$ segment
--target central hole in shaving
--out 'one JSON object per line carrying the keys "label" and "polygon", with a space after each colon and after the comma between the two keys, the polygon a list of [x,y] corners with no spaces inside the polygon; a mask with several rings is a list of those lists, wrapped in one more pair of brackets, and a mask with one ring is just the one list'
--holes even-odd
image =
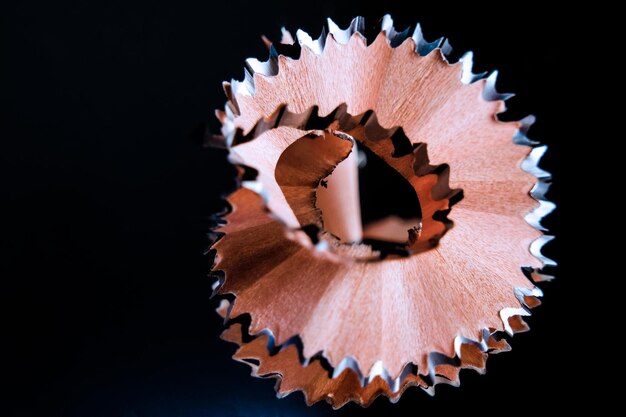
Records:
{"label": "central hole in shaving", "polygon": [[316,246],[322,239],[346,256],[362,259],[383,258],[391,254],[403,256],[409,255],[408,247],[418,238],[421,230],[422,209],[415,188],[392,166],[356,138],[344,133],[335,131],[317,131],[295,141],[282,152],[275,169],[275,178],[286,200],[302,228]]}
{"label": "central hole in shaving", "polygon": [[347,158],[340,162],[329,176],[321,180],[316,192],[316,207],[321,210],[325,230],[335,236],[343,243],[367,243],[377,249],[386,243],[405,245],[418,236],[422,212],[416,192],[404,177],[368,148],[354,140],[352,151]]}

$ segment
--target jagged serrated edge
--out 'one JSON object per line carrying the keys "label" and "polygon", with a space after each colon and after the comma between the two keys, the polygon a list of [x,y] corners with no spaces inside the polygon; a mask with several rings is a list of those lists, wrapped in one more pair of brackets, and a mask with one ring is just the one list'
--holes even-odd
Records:
{"label": "jagged serrated edge", "polygon": [[[542,232],[548,230],[541,225],[541,220],[555,209],[556,205],[545,198],[551,176],[548,172],[538,167],[539,162],[548,146],[537,146],[537,142],[529,140],[526,133],[535,120],[533,115],[520,120],[521,126],[512,138],[515,144],[526,146],[535,146],[521,164],[520,168],[539,179],[529,193],[540,205],[525,216],[525,220],[534,228]],[[454,339],[455,358],[438,352],[428,353],[428,363],[429,373],[420,375],[432,377],[434,384],[425,391],[434,396],[434,387],[439,383],[450,383],[454,385],[454,381],[438,378],[434,369],[439,365],[449,363],[455,359],[461,360],[461,345],[470,344],[479,348],[484,353],[488,353],[487,343],[489,337],[497,337],[502,332],[483,329],[480,341],[458,336]],[[375,363],[365,378],[362,373],[355,358],[347,356],[333,368],[333,378],[348,368],[352,369],[360,379],[362,386],[379,376],[388,384],[392,392],[396,393],[406,375],[405,371],[415,365],[411,362],[406,364],[399,377],[392,380],[381,361]],[[236,103],[231,85],[234,86],[235,94],[253,95],[255,91],[253,75],[245,68],[244,80],[223,84],[228,100],[225,108],[226,120],[222,121],[222,131],[230,148],[235,131],[233,106],[236,110]],[[511,318],[529,316],[531,307],[524,300],[524,296],[539,297],[544,295],[538,287],[530,289],[522,288],[514,288],[515,293],[522,307],[518,308],[504,308],[499,312],[506,333],[512,335],[516,333],[509,323]],[[421,27],[418,23],[412,37],[416,45],[415,53],[424,56],[437,49],[441,51],[443,58],[450,63],[445,57],[452,51],[449,43],[443,37],[431,43],[426,42],[422,33]],[[358,17],[353,19],[348,29],[342,30],[329,18],[329,35],[336,41],[345,45],[354,34],[360,36],[365,19]],[[493,71],[487,78],[482,97],[488,101],[508,100],[514,95],[499,93],[496,88],[497,71]],[[255,59],[247,60],[249,68],[266,76],[278,74],[277,58],[270,49],[270,58],[264,64]],[[323,52],[327,37],[323,34],[315,41],[304,31],[298,30],[296,35],[299,44],[319,55]],[[461,57],[462,69],[461,81],[466,85],[484,78],[484,74],[472,74],[473,53],[469,51]],[[544,235],[531,243],[529,250],[544,266],[557,266],[556,262],[544,256],[541,252],[542,247],[555,237]],[[399,33],[395,31],[391,17],[387,14],[382,21],[382,31],[386,32],[390,44],[394,47],[394,41],[407,31]],[[552,279],[552,276],[542,273],[541,268],[533,268],[533,280],[538,281]],[[253,336],[267,335],[269,340],[275,340],[271,330],[265,329]],[[223,282],[219,277],[213,286],[214,294]],[[305,360],[306,365],[316,355]],[[276,65],[272,64],[272,60],[276,61]]]}
{"label": "jagged serrated edge", "polygon": [[[234,131],[234,116],[239,113],[235,98],[236,94],[251,96],[255,94],[254,74],[258,73],[265,76],[276,76],[279,70],[278,61],[278,55],[271,45],[268,61],[261,61],[255,58],[247,58],[244,70],[244,78],[240,81],[233,79],[229,82],[223,82],[224,89],[229,101],[224,109],[228,117],[228,121],[222,121],[223,125],[222,132],[228,144],[229,135]],[[299,28],[296,33],[297,46],[308,48],[317,55],[322,55],[328,37],[332,36],[334,40],[340,44],[347,44],[353,35],[360,36],[365,40],[363,34],[364,18],[356,16],[345,30],[341,30],[338,25],[329,18],[327,20],[328,32],[323,28],[320,37],[315,40],[307,33]],[[418,22],[411,38],[416,43],[415,51],[418,55],[425,56],[436,50],[440,51],[445,61],[449,63],[448,57],[452,50],[448,40],[442,37],[432,42],[427,42],[424,38],[420,24]],[[410,27],[401,32],[395,30],[391,16],[386,14],[381,21],[381,31],[385,32],[391,47],[395,48],[408,38]],[[471,74],[472,53],[470,52],[460,59],[464,61],[462,80],[466,80],[470,83],[482,78],[483,74]]]}
{"label": "jagged serrated edge", "polygon": [[[366,129],[372,129],[388,139],[393,138],[400,129],[405,139],[414,145],[412,152],[414,156],[421,151],[420,146],[428,144],[422,142],[412,143],[400,126],[384,127],[379,124],[375,112],[371,110],[357,115],[353,115],[347,111],[345,104],[341,104],[324,116],[319,116],[319,108],[314,106],[300,113],[294,113],[290,112],[287,105],[281,104],[269,117],[260,119],[251,129],[249,134],[244,136],[244,141],[234,144],[234,146],[253,140],[267,131],[281,127],[289,127],[301,130],[308,133],[317,132],[328,129],[333,122],[339,122],[339,130],[344,128],[351,129],[358,125]],[[428,175],[436,175],[438,179],[434,187],[444,187],[440,193],[446,196],[432,201],[450,200],[461,190],[450,188],[449,181],[445,180],[443,184],[439,182],[442,178],[440,174],[436,174],[437,170],[447,164],[431,165],[429,161],[425,172],[418,172],[413,168],[414,175],[419,178]],[[267,205],[269,201],[269,196],[265,187],[259,180],[255,179],[240,182],[240,186],[248,189],[261,196],[263,202]],[[323,125],[307,128],[306,125],[314,114],[322,120],[335,113],[333,121],[328,125]],[[435,221],[443,224],[445,228],[444,235],[452,226],[453,222],[449,220],[444,209],[435,213],[443,216],[439,219],[434,219],[434,215],[430,217]],[[321,240],[313,247],[319,251],[326,251],[330,249],[327,240]],[[243,170],[247,168],[244,161],[229,156],[229,162]],[[334,134],[347,140],[354,142],[353,138],[336,130]],[[281,224],[285,224],[282,219],[270,212],[267,214]],[[451,209],[456,203],[452,201],[447,210]],[[344,121],[348,125],[355,123],[353,127],[343,126]],[[242,132],[238,128],[236,132]]]}
{"label": "jagged serrated edge", "polygon": [[[364,376],[359,367],[355,358],[347,357],[334,366],[333,378],[337,377],[345,370],[349,368],[357,375],[362,386],[365,386],[378,376],[388,384],[394,393],[400,389],[405,378],[416,366],[412,363],[407,363],[398,377],[394,379],[389,374],[381,361],[374,364],[368,375]],[[251,130],[249,134],[252,138],[256,137],[257,127],[262,127],[262,132],[282,126],[288,126],[300,129],[304,129],[303,125],[307,123],[315,112],[315,106],[301,113],[291,113],[284,104],[269,117],[259,120]],[[383,137],[392,137],[400,127],[383,128],[378,122],[376,117],[370,116],[363,126],[371,128],[377,131],[384,131]],[[363,123],[359,115],[353,115],[345,111],[344,105],[340,105],[328,114],[339,113],[333,121],[340,121],[346,118],[353,122],[358,119],[357,125]],[[241,181],[241,186],[249,189],[260,195],[266,203],[267,196],[261,183],[255,180]],[[276,346],[275,338],[271,329],[266,328],[254,334],[250,334],[250,337],[267,336],[269,340],[268,349],[272,350],[278,347],[282,349],[286,344]],[[442,354],[437,353],[429,358],[432,379],[437,379],[434,368],[442,363],[435,358],[441,358]],[[300,351],[301,357],[305,358],[303,365],[307,366],[311,361],[321,356],[325,358],[321,350],[307,359]],[[236,301],[236,296],[231,305],[225,313],[225,323],[231,319],[230,314],[232,307]],[[218,291],[224,281],[220,279],[213,285],[214,294]],[[438,165],[434,165],[430,171],[421,175],[415,172],[416,176],[430,175],[431,171],[435,171]],[[449,184],[444,184],[450,195],[454,190],[450,189]],[[242,161],[230,161],[235,164]]]}

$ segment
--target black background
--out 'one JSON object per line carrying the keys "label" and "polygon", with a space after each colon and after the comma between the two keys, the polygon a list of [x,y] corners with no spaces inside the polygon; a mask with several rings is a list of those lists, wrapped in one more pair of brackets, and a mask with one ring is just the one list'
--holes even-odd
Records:
{"label": "black background", "polygon": [[[427,412],[479,411],[501,413],[512,409],[530,411],[544,400],[556,405],[565,400],[553,387],[560,383],[577,390],[582,382],[564,358],[562,344],[570,337],[568,326],[574,306],[572,272],[579,231],[574,222],[574,194],[565,186],[577,169],[570,155],[580,151],[568,116],[568,49],[574,39],[581,39],[578,21],[527,3],[489,10],[483,5],[415,4],[404,6],[386,0],[373,7],[343,2],[198,2],[190,6],[180,2],[147,4],[78,2],[69,3],[24,1],[5,7],[1,15],[2,43],[2,171],[2,320],[2,378],[6,384],[2,416],[168,416],[414,415]],[[272,381],[251,378],[248,367],[230,360],[235,347],[219,340],[221,324],[210,296],[206,249],[209,215],[223,207],[220,197],[234,186],[233,172],[222,151],[202,147],[197,139],[205,124],[216,131],[212,110],[223,106],[222,80],[243,77],[243,61],[248,56],[267,57],[259,35],[280,38],[279,27],[302,28],[316,37],[328,15],[344,28],[354,15],[364,15],[368,25],[376,25],[384,13],[392,13],[399,30],[420,20],[428,40],[446,35],[458,53],[474,50],[476,71],[500,69],[499,91],[515,91],[507,118],[519,118],[533,112],[539,118],[530,135],[550,145],[542,166],[554,172],[555,185],[548,196],[560,206],[545,222],[558,237],[546,252],[560,262],[557,281],[542,285],[546,298],[529,321],[533,331],[514,337],[512,352],[490,358],[486,376],[464,370],[462,388],[439,387],[435,399],[413,388],[395,406],[380,398],[366,411],[352,404],[335,413],[324,403],[307,408],[300,393],[276,400]],[[569,396],[566,401],[574,405],[581,397]]]}

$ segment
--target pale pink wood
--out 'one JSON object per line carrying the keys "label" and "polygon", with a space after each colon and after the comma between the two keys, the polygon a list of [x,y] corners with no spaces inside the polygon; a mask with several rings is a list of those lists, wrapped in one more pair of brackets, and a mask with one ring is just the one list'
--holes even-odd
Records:
{"label": "pale pink wood", "polygon": [[[271,220],[264,211],[262,199],[251,191],[242,188],[229,198],[234,210],[228,217],[229,223],[220,230],[227,234],[214,245],[219,256],[215,268],[226,271],[226,280],[220,292],[237,294],[231,316],[248,313],[252,316],[251,333],[257,333],[265,328],[272,329],[278,344],[295,335],[301,336],[307,358],[321,351],[334,366],[346,356],[355,356],[365,374],[381,359],[394,378],[408,362],[415,362],[422,371],[427,368],[427,354],[435,351],[454,356],[453,342],[457,335],[479,340],[482,328],[504,329],[499,313],[503,308],[520,306],[513,289],[534,287],[520,272],[520,266],[542,266],[528,251],[529,244],[538,233],[523,221],[515,222],[506,216],[455,209],[456,225],[435,249],[411,257],[373,263],[339,263],[320,256],[287,238],[280,224]],[[242,245],[241,239],[247,239],[247,244]],[[251,223],[250,218],[260,219]]]}
{"label": "pale pink wood", "polygon": [[419,225],[419,219],[411,219],[407,220],[396,216],[390,216],[369,224],[364,228],[363,235],[366,238],[397,243],[405,243],[407,240],[407,230],[412,229]]}
{"label": "pale pink wood", "polygon": [[[324,228],[329,232],[335,235],[344,242],[358,242],[362,240],[363,234],[361,223],[361,216],[359,195],[358,170],[358,160],[355,143],[353,145],[350,154],[338,164],[332,173],[327,178],[325,186],[318,186],[316,190],[316,199],[315,204],[323,213]],[[326,137],[332,135],[329,133],[324,135]]]}
{"label": "pale pink wood", "polygon": [[[412,39],[393,49],[382,32],[369,47],[358,33],[345,45],[337,43],[330,35],[320,56],[303,47],[299,61],[280,56],[277,76],[254,75],[256,92],[253,96],[235,95],[240,114],[233,121],[247,133],[260,118],[271,116],[282,103],[292,112],[302,113],[317,105],[322,116],[345,103],[353,116],[373,109],[382,127],[401,126],[412,143],[426,142],[432,164],[449,163],[451,188],[463,188],[465,198],[453,208],[450,218],[456,222],[437,247],[413,256],[381,262],[353,262],[326,257],[286,236],[284,225],[297,229],[303,217],[320,214],[306,207],[312,196],[312,183],[280,184],[275,172],[278,161],[287,148],[309,132],[289,127],[278,127],[231,149],[232,160],[258,169],[271,215],[266,212],[263,200],[250,190],[240,189],[228,197],[234,211],[227,217],[228,223],[220,229],[226,235],[215,244],[218,260],[214,268],[225,271],[225,281],[219,292],[237,295],[230,316],[248,313],[252,316],[251,334],[270,328],[279,344],[296,335],[301,337],[306,358],[321,352],[333,367],[347,357],[354,357],[365,376],[379,360],[395,379],[408,362],[417,364],[419,373],[428,374],[427,357],[432,352],[455,356],[454,341],[457,336],[480,340],[482,329],[503,330],[502,309],[520,307],[514,289],[533,289],[533,285],[520,271],[521,266],[542,267],[541,263],[529,253],[529,244],[542,234],[527,224],[522,217],[537,205],[528,194],[535,178],[518,168],[529,148],[512,144],[511,138],[519,127],[518,122],[499,123],[495,115],[504,109],[503,101],[486,101],[482,96],[484,80],[468,85],[461,84],[461,64],[448,65],[437,50],[425,57],[417,56]],[[224,337],[241,345],[235,357],[259,359],[258,373],[278,373],[283,377],[280,392],[302,389],[311,403],[324,397],[340,405],[353,398],[366,405],[381,391],[394,399],[396,394],[375,382],[363,389],[349,372],[333,380],[314,363],[303,369],[292,346],[270,357],[263,336],[244,344],[237,328]],[[436,175],[415,176],[412,156],[391,159],[392,146],[388,140],[366,145],[397,170],[412,184],[419,196],[425,221],[421,239],[441,233],[441,223],[429,221],[435,212],[447,208],[449,201],[431,196]],[[467,343],[462,346],[462,365],[482,369],[486,356]],[[458,368],[441,365],[436,372],[456,381]],[[489,347],[506,350],[506,343],[488,339]],[[314,165],[321,170],[339,162],[341,158]],[[514,330],[524,328],[520,318],[508,321]],[[405,384],[425,384],[418,375]],[[364,138],[363,132],[356,131],[349,134]]]}
{"label": "pale pink wood", "polygon": [[[344,102],[351,114],[359,114],[371,109],[375,110],[380,124],[384,127],[402,126],[408,137],[415,142],[427,142],[431,159],[435,164],[448,163],[451,167],[451,188],[459,188],[457,181],[470,181],[465,194],[473,194],[475,184],[480,192],[481,182],[504,181],[523,182],[530,189],[535,179],[520,169],[512,169],[511,162],[518,164],[528,152],[527,146],[511,146],[511,138],[519,126],[518,122],[500,123],[494,116],[505,108],[502,101],[487,102],[482,96],[485,80],[480,80],[468,86],[461,83],[461,64],[448,65],[437,50],[423,58],[416,54],[414,40],[408,39],[396,49],[391,47],[382,32],[368,48],[360,34],[355,34],[346,46],[329,39],[321,56],[303,47],[301,58],[296,60],[280,56],[278,75],[270,77],[255,73],[256,94],[252,96],[236,95],[242,115],[235,118],[235,125],[248,130],[261,118],[271,114],[280,104],[286,104],[291,111],[299,113],[317,105],[321,115],[327,114]],[[507,195],[519,198],[517,189],[508,192],[505,184],[500,191],[507,194],[497,194],[499,201],[507,201]],[[534,203],[528,197],[528,206]]]}

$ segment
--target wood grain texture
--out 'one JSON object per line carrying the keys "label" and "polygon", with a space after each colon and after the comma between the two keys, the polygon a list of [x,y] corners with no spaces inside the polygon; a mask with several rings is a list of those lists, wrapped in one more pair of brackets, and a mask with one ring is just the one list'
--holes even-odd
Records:
{"label": "wood grain texture", "polygon": [[268,353],[267,346],[268,340],[267,336],[261,336],[248,343],[243,343],[241,336],[242,330],[239,324],[234,324],[225,331],[221,338],[241,346],[233,357],[238,360],[244,362],[251,359],[259,362],[258,366],[252,365],[253,373],[257,376],[270,376],[278,379],[276,390],[279,396],[284,396],[295,391],[303,391],[308,405],[324,399],[336,408],[340,407],[353,400],[363,406],[368,406],[378,395],[385,395],[392,400],[397,400],[407,388],[413,386],[428,387],[427,383],[419,375],[412,375],[406,378],[398,391],[392,392],[387,383],[378,377],[363,387],[356,374],[350,369],[346,369],[336,378],[329,377],[329,371],[323,367],[319,361],[313,361],[306,366],[301,365],[298,352],[296,346],[290,345],[273,356]]}
{"label": "wood grain texture", "polygon": [[[335,175],[333,169],[349,155],[351,148],[350,141],[340,139],[332,134],[332,128],[339,127],[339,122],[329,124],[330,129],[326,131],[308,131],[282,125],[265,131],[253,140],[231,147],[231,161],[245,165],[258,171],[257,182],[262,188],[267,207],[274,217],[290,229],[297,229],[310,223],[323,228],[321,215],[315,203],[318,184],[331,173]],[[418,172],[435,166],[429,165],[424,143],[417,147],[414,151],[402,156],[395,156],[395,146],[390,136],[394,129],[388,130],[380,127],[375,114],[361,122],[362,115],[353,116],[344,114],[349,119],[342,134],[346,134],[375,153],[386,163],[406,179],[413,188],[419,200],[422,214],[420,235],[408,247],[414,252],[429,249],[446,233],[447,225],[434,215],[449,208],[449,198],[455,193],[447,186],[447,178],[427,170],[418,176]],[[405,135],[395,135],[398,141],[400,136],[412,147]],[[345,207],[350,206],[352,199],[346,197]],[[354,217],[360,216],[355,210]]]}
{"label": "wood grain texture", "polygon": [[345,357],[355,357],[365,375],[380,359],[395,379],[409,361],[416,364],[421,371],[428,369],[427,361],[429,352],[438,352],[454,357],[454,339],[458,335],[478,341],[484,328],[505,330],[499,313],[502,309],[520,306],[515,293],[516,288],[533,288],[533,284],[520,272],[520,266],[539,266],[539,262],[527,251],[531,241],[524,221],[516,222],[505,216],[461,209],[455,210],[455,225],[436,248],[410,257],[371,263],[343,263],[321,256],[287,237],[281,225],[267,214],[261,197],[248,189],[239,189],[229,199],[234,211],[227,217],[228,223],[219,230],[226,234],[213,247],[218,251],[215,268],[226,272],[226,279],[219,292],[237,295],[230,317],[248,313],[252,316],[251,333],[255,334],[266,328],[272,330],[278,345],[297,334],[302,339],[306,358],[321,352],[334,367]]}
{"label": "wood grain texture", "polygon": [[[249,337],[248,332],[238,323],[234,323],[222,333],[222,339],[236,344],[240,346],[233,356],[236,360],[250,365],[254,376],[265,378],[273,378],[277,380],[276,389],[278,396],[282,397],[296,391],[303,391],[306,403],[310,405],[323,399],[336,408],[340,408],[351,400],[365,408],[381,395],[388,397],[392,402],[396,402],[409,387],[418,387],[430,393],[434,393],[434,385],[442,382],[455,385],[459,384],[459,371],[464,368],[484,372],[488,355],[475,346],[467,344],[462,345],[461,350],[462,361],[457,365],[443,364],[435,368],[435,381],[429,381],[416,373],[407,373],[395,389],[391,389],[388,383],[378,375],[363,385],[353,369],[347,368],[337,376],[333,377],[327,367],[319,360],[313,360],[304,366],[301,362],[300,353],[295,345],[288,345],[272,355],[268,349],[269,337],[262,335],[244,343],[242,335]],[[489,353],[496,353],[511,349],[505,340],[490,337],[488,345]],[[224,306],[217,311],[224,317],[228,316],[226,311],[230,304],[226,301]]]}
{"label": "wood grain texture", "polygon": [[[324,398],[339,406],[351,399],[365,405],[381,393],[395,400],[408,385],[430,386],[422,376],[434,373],[457,382],[459,366],[484,369],[485,353],[468,342],[455,349],[455,339],[485,341],[492,350],[507,349],[506,342],[483,336],[510,327],[515,331],[525,330],[520,315],[503,319],[500,312],[520,308],[518,289],[531,290],[535,287],[520,271],[521,267],[541,268],[542,263],[529,252],[530,243],[542,235],[522,218],[538,204],[528,194],[536,179],[518,167],[530,149],[511,143],[520,123],[497,121],[496,114],[504,110],[504,102],[483,99],[484,79],[468,85],[461,83],[461,64],[448,64],[437,49],[426,56],[417,55],[412,38],[393,49],[382,32],[369,47],[358,32],[342,45],[329,35],[321,55],[303,47],[299,60],[279,56],[277,76],[254,75],[255,93],[251,95],[229,93],[239,113],[233,116],[234,126],[249,134],[259,120],[271,116],[282,106],[295,113],[307,113],[316,105],[323,117],[344,103],[352,116],[374,110],[377,123],[384,128],[401,127],[412,144],[426,144],[431,163],[450,165],[450,187],[462,189],[464,196],[449,216],[456,224],[435,247],[412,256],[376,262],[349,262],[326,256],[286,231],[319,220],[311,188],[347,155],[345,144],[335,146],[330,158],[308,162],[304,155],[292,167],[277,169],[278,163],[287,149],[311,131],[284,126],[266,130],[249,141],[230,147],[231,161],[257,169],[264,198],[243,187],[227,198],[232,208],[225,225],[217,230],[225,235],[212,247],[217,251],[215,269],[225,272],[219,293],[236,295],[228,317],[250,314],[250,335],[270,329],[278,346],[297,335],[302,342],[302,353],[307,359],[321,354],[333,368],[347,358],[353,358],[365,376],[381,361],[391,378],[398,378],[409,363],[417,365],[417,372],[406,378],[399,391],[392,391],[382,378],[363,387],[349,369],[334,379],[314,361],[303,368],[295,346],[288,346],[273,356],[267,350],[267,335],[244,342],[236,325],[224,337],[241,345],[235,358],[259,360],[253,371],[259,375],[280,374],[279,393],[302,389],[310,402]],[[409,181],[418,194],[424,219],[420,245],[445,232],[443,223],[432,220],[435,213],[448,208],[448,196],[438,196],[437,175],[416,175],[417,152],[395,159],[391,140],[368,140],[367,126],[357,126],[349,131]],[[429,355],[435,352],[450,358],[460,357],[460,365],[429,364]],[[536,298],[527,295],[529,307],[537,303]]]}

